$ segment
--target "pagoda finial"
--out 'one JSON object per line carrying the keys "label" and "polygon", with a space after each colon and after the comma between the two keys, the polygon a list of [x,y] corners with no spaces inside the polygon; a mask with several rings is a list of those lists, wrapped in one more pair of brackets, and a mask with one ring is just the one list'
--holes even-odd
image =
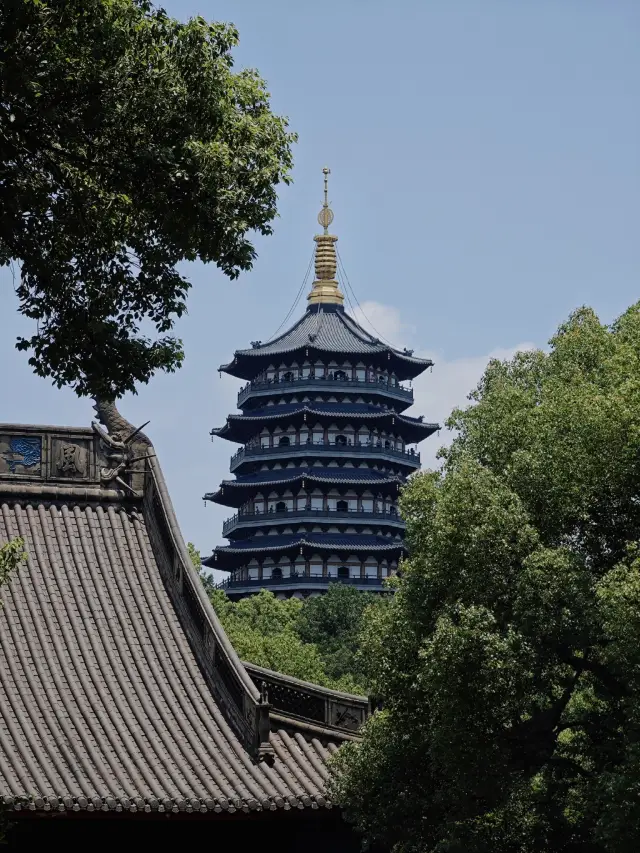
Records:
{"label": "pagoda finial", "polygon": [[324,201],[323,206],[318,216],[318,222],[323,228],[323,234],[313,237],[316,243],[315,264],[316,279],[313,284],[312,290],[308,297],[309,304],[328,303],[342,305],[345,299],[338,287],[338,283],[336,279],[337,263],[335,244],[338,238],[329,234],[328,229],[334,218],[333,212],[329,206],[328,195],[328,177],[331,172],[326,165],[323,169],[324,181]]}
{"label": "pagoda finial", "polygon": [[328,201],[328,177],[331,171],[326,165],[323,169],[324,181],[324,202],[323,207],[318,216],[318,221],[321,226],[323,226],[324,234],[328,234],[328,226],[332,223],[334,216],[333,211],[330,209]]}

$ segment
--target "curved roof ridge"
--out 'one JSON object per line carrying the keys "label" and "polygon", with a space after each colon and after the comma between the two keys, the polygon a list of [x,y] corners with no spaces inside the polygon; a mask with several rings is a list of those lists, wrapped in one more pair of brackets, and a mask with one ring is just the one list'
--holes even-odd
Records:
{"label": "curved roof ridge", "polygon": [[160,500],[160,506],[165,515],[166,520],[183,576],[189,578],[192,589],[198,599],[217,642],[223,648],[229,664],[235,671],[251,699],[259,701],[260,695],[252,680],[248,675],[240,658],[229,640],[211,603],[190,557],[182,535],[159,461],[155,455],[149,456],[149,466],[151,475],[155,483]]}
{"label": "curved roof ridge", "polygon": [[288,335],[295,331],[297,327],[301,325],[306,320],[306,314],[304,314],[290,327],[284,330],[281,334],[276,337],[271,338],[263,342],[262,341],[258,342],[258,346],[252,347],[251,350],[237,350],[234,354],[252,352],[253,350],[258,351],[264,347],[271,346],[276,344]]}
{"label": "curved roof ridge", "polygon": [[[270,419],[281,416],[305,413],[312,414],[327,414],[339,416],[365,417],[374,416],[393,416],[401,418],[410,423],[425,423],[422,416],[414,417],[397,411],[392,407],[384,408],[365,403],[333,403],[324,401],[318,405],[313,405],[292,403],[278,404],[251,410],[251,414],[246,414],[242,412],[233,412],[228,415],[228,420],[246,421]],[[327,407],[336,406],[335,410]],[[266,413],[266,409],[274,411]]]}
{"label": "curved roof ridge", "polygon": [[[349,330],[353,334],[360,338],[365,343],[385,346],[378,338],[365,329],[345,310],[341,318],[343,323]],[[352,324],[353,328],[349,328],[349,324]]]}
{"label": "curved roof ridge", "polygon": [[230,545],[216,547],[214,553],[230,554],[235,553],[244,553],[252,551],[261,552],[302,546],[311,547],[325,550],[339,548],[362,548],[376,550],[407,550],[404,542],[396,539],[375,534],[330,534],[324,533],[315,538],[313,534],[287,534],[255,536],[240,540],[236,540]]}

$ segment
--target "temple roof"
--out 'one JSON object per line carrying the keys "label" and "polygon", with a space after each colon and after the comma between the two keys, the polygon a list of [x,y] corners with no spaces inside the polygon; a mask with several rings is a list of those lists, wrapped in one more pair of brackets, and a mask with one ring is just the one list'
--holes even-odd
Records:
{"label": "temple roof", "polygon": [[400,379],[414,378],[432,365],[432,360],[413,357],[412,351],[396,349],[367,332],[340,305],[324,304],[312,304],[295,324],[277,338],[264,344],[257,342],[252,348],[235,351],[233,362],[220,366],[220,370],[243,379],[253,379],[261,367],[261,363],[272,361],[277,356],[291,355],[300,352],[304,358],[308,354],[330,353],[371,359],[372,356],[388,364],[389,368],[394,370]]}
{"label": "temple roof", "polygon": [[374,428],[401,426],[403,436],[408,443],[419,442],[440,429],[440,424],[425,422],[421,417],[415,418],[371,404],[343,403],[330,403],[315,401],[307,404],[292,403],[269,406],[251,410],[251,414],[229,414],[226,425],[211,430],[211,434],[232,441],[242,443],[253,436],[258,425],[264,422],[266,424],[284,420],[291,425],[302,424],[307,420],[307,425],[312,428],[312,422],[308,421],[307,416],[368,423]]}
{"label": "temple roof", "polygon": [[212,556],[202,561],[205,566],[222,570],[231,569],[246,561],[247,555],[295,552],[299,553],[312,551],[332,553],[336,551],[361,553],[365,552],[378,555],[388,552],[390,556],[401,556],[407,552],[403,542],[395,539],[378,535],[357,534],[305,533],[307,534],[265,535],[234,541],[233,545],[216,547]]}
{"label": "temple roof", "polygon": [[[114,473],[109,453],[126,451],[123,443],[96,431],[0,425],[0,544],[21,536],[28,559],[0,589],[4,605],[0,613],[0,797],[15,807],[39,810],[234,812],[330,806],[323,789],[327,777],[326,760],[346,733],[331,735],[324,709],[335,697],[316,700],[316,725],[283,724],[282,712],[271,726],[268,704],[228,642],[187,554],[153,447],[136,445],[133,474]],[[344,696],[341,701],[358,708],[358,700]]]}
{"label": "temple roof", "polygon": [[344,485],[354,484],[370,486],[392,486],[395,491],[404,481],[399,476],[369,468],[319,467],[287,468],[275,470],[258,471],[254,474],[238,476],[235,480],[223,481],[217,492],[205,494],[203,499],[227,506],[240,506],[247,498],[247,493],[254,493],[257,487],[293,485],[304,480],[313,483]]}

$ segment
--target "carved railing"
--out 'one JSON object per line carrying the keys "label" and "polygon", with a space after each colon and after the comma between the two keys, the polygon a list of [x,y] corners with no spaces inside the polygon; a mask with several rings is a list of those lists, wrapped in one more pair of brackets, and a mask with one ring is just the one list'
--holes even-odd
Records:
{"label": "carved railing", "polygon": [[375,455],[414,463],[416,467],[420,467],[420,453],[412,450],[400,450],[371,443],[342,444],[335,442],[329,442],[317,443],[310,440],[302,443],[276,446],[272,447],[248,446],[240,448],[231,459],[230,468],[232,473],[245,459],[262,458],[269,456],[285,456],[307,451],[310,454],[342,454],[362,456],[368,456]]}
{"label": "carved railing", "polygon": [[336,379],[332,378],[297,377],[293,379],[258,380],[247,383],[238,393],[237,402],[238,407],[242,406],[249,396],[254,393],[269,392],[276,393],[280,390],[293,390],[298,391],[307,386],[312,390],[323,389],[338,389],[342,392],[351,390],[359,393],[370,391],[375,387],[396,398],[411,403],[414,399],[413,389],[399,384],[393,384],[390,380],[340,378]]}
{"label": "carved railing", "polygon": [[355,736],[372,711],[371,701],[366,697],[354,695],[319,687],[248,663],[244,663],[249,675],[268,700],[272,714],[285,719],[308,722],[321,729],[331,729],[347,738]]}
{"label": "carved railing", "polygon": [[325,587],[332,583],[339,583],[358,587],[363,586],[376,592],[385,589],[384,578],[377,578],[367,577],[363,578],[353,577],[345,578],[333,576],[326,576],[298,574],[287,577],[276,578],[250,579],[243,580],[232,577],[216,584],[216,588],[231,591],[245,588],[252,591],[266,588],[288,586],[308,586]]}
{"label": "carved railing", "polygon": [[357,521],[374,523],[385,523],[404,528],[404,523],[396,511],[354,510],[320,509],[303,508],[280,511],[256,512],[241,512],[235,514],[224,522],[223,533],[225,537],[241,524],[246,523],[288,522],[293,523],[298,521],[302,523],[312,519],[325,520],[330,523],[341,520],[348,521]]}

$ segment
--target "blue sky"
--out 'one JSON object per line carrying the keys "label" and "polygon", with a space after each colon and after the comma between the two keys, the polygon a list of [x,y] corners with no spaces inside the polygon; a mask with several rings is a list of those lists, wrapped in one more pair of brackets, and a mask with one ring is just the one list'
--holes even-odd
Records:
{"label": "blue sky", "polygon": [[[200,498],[228,474],[228,459],[235,447],[221,440],[210,444],[208,432],[234,410],[238,381],[218,377],[217,367],[252,339],[268,339],[285,316],[302,281],[310,257],[322,193],[322,166],[332,167],[330,194],[342,260],[366,315],[383,334],[434,357],[434,371],[418,382],[416,412],[441,421],[476,383],[490,354],[506,355],[521,346],[544,346],[557,325],[577,306],[590,303],[607,323],[640,297],[640,4],[635,0],[511,0],[395,0],[325,0],[321,4],[291,0],[171,1],[164,8],[182,19],[194,14],[237,24],[241,37],[236,66],[256,66],[268,82],[275,111],[287,115],[299,136],[293,186],[282,190],[274,237],[257,240],[259,255],[253,271],[231,284],[216,269],[195,264],[188,270],[194,285],[187,315],[177,326],[188,356],[184,369],[174,376],[160,376],[120,408],[134,422],[148,421],[185,536],[206,554],[221,540],[221,521],[232,511],[203,505]],[[86,425],[93,415],[90,404],[31,375],[25,355],[13,350],[15,336],[32,328],[16,314],[10,275],[0,270],[0,352],[4,384],[0,421]],[[426,456],[431,459],[443,435],[425,442]]]}

